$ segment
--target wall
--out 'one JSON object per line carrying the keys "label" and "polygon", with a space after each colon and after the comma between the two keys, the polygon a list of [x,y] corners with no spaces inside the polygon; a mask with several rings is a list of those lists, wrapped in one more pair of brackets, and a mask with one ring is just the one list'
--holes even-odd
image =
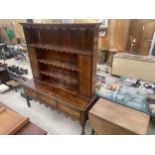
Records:
{"label": "wall", "polygon": [[[129,28],[131,20],[127,19],[128,20],[115,19],[111,19],[110,21],[109,19],[109,24],[107,32],[107,36],[105,37],[100,37],[99,40],[99,48],[101,47],[105,47],[109,49],[111,48],[115,48],[121,51],[125,51],[126,50],[127,42],[129,38],[128,32],[129,34]],[[22,28],[19,23],[22,22],[26,22],[26,20],[24,19],[15,19],[11,20],[0,20],[0,26],[10,26],[14,28],[15,32],[17,37],[22,38],[24,41],[24,36]],[[64,22],[60,19],[34,19],[33,22],[36,23],[61,23]],[[93,23],[98,21],[95,19],[74,19],[73,22],[76,23]]]}
{"label": "wall", "polygon": [[[119,19],[111,19],[109,22],[109,24],[107,32],[107,36],[101,39],[100,38],[101,45],[99,46],[104,47],[105,47],[108,49],[114,48],[119,50],[119,51],[132,53],[140,55],[148,55],[151,43],[151,42],[147,40],[152,40],[153,34],[155,30],[155,19],[127,19],[123,20]],[[132,37],[136,38],[136,43],[134,47],[133,46],[133,51],[129,51],[131,50],[131,45],[130,36],[134,36]]]}
{"label": "wall", "polygon": [[[13,20],[7,19],[1,19],[0,22],[0,28],[2,32],[2,34],[7,42],[9,42],[9,40],[6,36],[4,28],[6,27],[10,27],[15,31],[16,37],[17,38],[21,38],[24,42],[25,40],[25,39],[22,27],[19,23],[26,22],[26,20],[24,19],[11,19]],[[13,40],[13,43],[16,43],[16,40]]]}
{"label": "wall", "polygon": [[103,38],[102,39],[102,46],[107,48],[109,49],[114,48],[124,52],[126,49],[127,42],[129,34],[129,29],[131,20],[129,19],[111,19],[109,22],[109,24],[107,32],[107,36]]}
{"label": "wall", "polygon": [[152,40],[153,35],[155,28],[155,20],[153,19],[135,19],[131,21],[130,30],[130,35],[131,37],[136,39],[136,42],[134,46],[133,47],[132,51],[130,51],[131,49],[131,42],[132,41],[128,40],[127,49],[129,51],[132,53],[133,53],[141,55],[148,55],[149,53],[151,42],[147,40]]}
{"label": "wall", "polygon": [[98,21],[95,19],[74,19],[74,23],[96,23]]}

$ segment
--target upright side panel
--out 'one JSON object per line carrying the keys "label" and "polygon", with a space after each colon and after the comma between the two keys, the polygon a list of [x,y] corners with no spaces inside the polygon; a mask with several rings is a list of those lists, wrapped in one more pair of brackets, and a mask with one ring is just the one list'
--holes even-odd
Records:
{"label": "upright side panel", "polygon": [[29,30],[28,28],[23,28],[25,36],[26,42],[28,44],[30,44],[32,41],[32,39],[30,35]]}
{"label": "upright side panel", "polygon": [[28,48],[29,58],[30,58],[31,66],[33,74],[34,79],[38,79],[39,77],[39,68],[37,60],[36,50],[33,48]]}
{"label": "upright side panel", "polygon": [[90,97],[91,95],[91,90],[92,84],[91,82],[92,80],[91,71],[92,73],[92,69],[91,65],[92,67],[91,57],[85,56],[80,55],[79,58],[80,75],[80,86],[79,90],[80,94],[86,96]]}
{"label": "upright side panel", "polygon": [[92,66],[92,94],[95,94],[96,89],[95,91],[96,81],[96,69],[97,65],[96,67],[97,63],[97,60],[96,62],[98,55],[98,35],[99,31],[98,33],[98,27],[96,27],[94,31],[93,44],[93,51]]}

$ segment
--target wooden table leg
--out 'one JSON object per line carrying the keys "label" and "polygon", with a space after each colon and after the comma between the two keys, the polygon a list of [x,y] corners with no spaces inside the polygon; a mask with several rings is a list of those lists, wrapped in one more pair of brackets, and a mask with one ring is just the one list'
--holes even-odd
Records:
{"label": "wooden table leg", "polygon": [[81,116],[81,127],[82,127],[81,131],[81,135],[85,135],[85,128],[86,120],[85,113],[82,113]]}
{"label": "wooden table leg", "polygon": [[81,135],[85,135],[85,125],[82,125],[81,134]]}
{"label": "wooden table leg", "polygon": [[94,135],[95,132],[93,128],[91,131],[91,135]]}
{"label": "wooden table leg", "polygon": [[17,87],[14,87],[14,88],[17,93]]}
{"label": "wooden table leg", "polygon": [[30,100],[28,96],[26,98],[28,107],[31,107]]}

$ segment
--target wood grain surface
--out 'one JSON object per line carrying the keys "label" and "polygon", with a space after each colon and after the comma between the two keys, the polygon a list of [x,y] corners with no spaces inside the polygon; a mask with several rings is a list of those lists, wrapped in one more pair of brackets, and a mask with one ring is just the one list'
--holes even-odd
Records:
{"label": "wood grain surface", "polygon": [[99,99],[97,102],[90,111],[89,113],[89,117],[91,124],[93,128],[96,132],[98,134],[141,134],[139,135],[147,134],[148,125],[149,125],[150,116],[144,113],[127,107],[110,101],[103,99]]}
{"label": "wood grain surface", "polygon": [[0,113],[0,135],[5,135],[14,134],[19,130],[26,124],[29,122],[29,119],[22,116],[17,113],[6,108],[2,108],[4,109],[0,108],[2,109]]}

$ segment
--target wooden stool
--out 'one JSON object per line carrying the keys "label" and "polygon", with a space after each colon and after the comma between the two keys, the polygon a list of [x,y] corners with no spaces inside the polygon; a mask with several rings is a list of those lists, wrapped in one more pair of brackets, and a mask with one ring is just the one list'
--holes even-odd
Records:
{"label": "wooden stool", "polygon": [[18,91],[16,90],[20,87],[20,83],[16,81],[12,80],[5,83],[10,87],[10,88],[15,89],[16,93]]}
{"label": "wooden stool", "polygon": [[132,135],[134,134],[143,135],[147,134],[147,130],[149,125],[150,117],[150,116],[144,113],[122,105],[103,99],[99,99],[97,102],[89,112],[89,118],[92,128],[93,128],[92,133],[93,134],[95,130],[96,135],[97,134],[106,135]]}
{"label": "wooden stool", "polygon": [[99,51],[99,62],[100,64],[104,64],[107,60],[108,55],[107,50],[106,48],[100,48]]}
{"label": "wooden stool", "polygon": [[109,52],[109,56],[107,61],[107,65],[111,67],[112,67],[113,57],[113,55],[119,52],[117,49],[109,49],[108,52]]}

